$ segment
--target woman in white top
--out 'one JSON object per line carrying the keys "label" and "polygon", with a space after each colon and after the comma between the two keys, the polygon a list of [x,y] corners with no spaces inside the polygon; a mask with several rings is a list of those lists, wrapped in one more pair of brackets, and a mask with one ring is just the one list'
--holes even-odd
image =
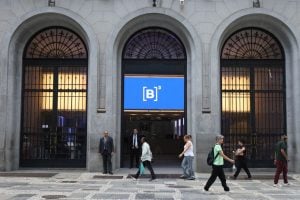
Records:
{"label": "woman in white top", "polygon": [[181,166],[182,166],[183,170],[183,175],[179,178],[183,178],[189,180],[195,180],[195,177],[192,165],[193,165],[194,154],[193,151],[193,145],[191,139],[191,135],[185,135],[184,137],[184,141],[185,143],[183,152],[180,155],[179,153],[179,158],[180,158],[184,155]]}
{"label": "woman in white top", "polygon": [[[151,174],[151,179],[149,181],[155,180],[156,178],[156,177],[151,164],[152,157],[152,153],[149,144],[147,142],[145,137],[142,137],[141,140],[142,145],[142,149],[141,162],[142,162],[144,166],[148,168]],[[133,178],[138,179],[138,178],[140,174],[140,168]]]}

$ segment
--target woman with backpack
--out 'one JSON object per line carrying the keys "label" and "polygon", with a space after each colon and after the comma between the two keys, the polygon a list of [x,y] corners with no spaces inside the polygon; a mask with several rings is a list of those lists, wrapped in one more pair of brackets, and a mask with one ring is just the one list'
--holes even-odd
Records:
{"label": "woman with backpack", "polygon": [[228,161],[233,164],[234,164],[234,160],[231,159],[224,154],[221,146],[224,142],[224,136],[222,135],[218,135],[216,138],[216,143],[214,147],[214,158],[212,164],[212,171],[211,175],[206,184],[204,187],[204,191],[208,191],[210,187],[215,181],[218,176],[220,180],[224,189],[224,191],[228,191],[230,190],[226,183],[226,180],[223,168],[224,163],[224,159]]}
{"label": "woman with backpack", "polygon": [[195,177],[193,168],[192,168],[194,156],[193,149],[193,144],[191,140],[192,139],[191,135],[185,135],[184,138],[185,146],[184,144],[184,149],[180,155],[179,153],[179,158],[180,158],[184,155],[181,166],[182,166],[184,174],[179,178],[183,178],[189,180],[195,180]]}

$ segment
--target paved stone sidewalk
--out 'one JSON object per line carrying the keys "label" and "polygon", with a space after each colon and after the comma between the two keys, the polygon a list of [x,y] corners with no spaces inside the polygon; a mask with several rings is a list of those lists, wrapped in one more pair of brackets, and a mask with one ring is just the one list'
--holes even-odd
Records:
{"label": "paved stone sidewalk", "polygon": [[0,199],[5,200],[9,199],[14,200],[58,199],[87,199],[159,199],[163,200],[180,199],[188,200],[191,199],[201,199],[206,200],[217,199],[221,200],[242,199],[252,200],[270,199],[300,199],[300,175],[291,175],[295,179],[290,181],[291,185],[289,186],[274,188],[271,179],[266,180],[256,180],[254,175],[254,180],[246,180],[242,178],[238,180],[228,180],[228,184],[231,190],[230,192],[224,192],[219,181],[214,184],[209,192],[204,192],[203,187],[209,174],[197,174],[197,178],[194,182],[180,179],[158,179],[150,183],[147,178],[142,178],[138,180],[127,178],[127,174],[117,174],[112,177],[113,179],[101,178],[100,173],[74,172],[61,172],[49,178],[45,177],[33,178],[35,177],[0,177]]}

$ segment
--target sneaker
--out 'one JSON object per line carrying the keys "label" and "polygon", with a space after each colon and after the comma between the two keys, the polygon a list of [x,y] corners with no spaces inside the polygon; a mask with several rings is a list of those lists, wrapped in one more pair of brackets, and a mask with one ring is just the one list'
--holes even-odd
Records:
{"label": "sneaker", "polygon": [[113,175],[113,172],[109,172],[110,175]]}
{"label": "sneaker", "polygon": [[273,187],[280,187],[279,184],[274,184]]}
{"label": "sneaker", "polygon": [[155,178],[150,178],[149,181],[153,181],[157,179]]}
{"label": "sneaker", "polygon": [[189,177],[187,178],[185,179],[187,180],[195,180],[195,177]]}
{"label": "sneaker", "polygon": [[206,187],[205,188],[204,186],[204,190],[207,191],[210,189]]}
{"label": "sneaker", "polygon": [[181,175],[180,178],[183,179],[188,178],[184,175]]}
{"label": "sneaker", "polygon": [[131,179],[136,180],[138,179],[134,176],[130,176]]}
{"label": "sneaker", "polygon": [[290,186],[290,183],[285,183],[282,185],[286,186]]}
{"label": "sneaker", "polygon": [[224,191],[229,192],[230,190],[230,189],[227,185],[225,188],[224,186]]}

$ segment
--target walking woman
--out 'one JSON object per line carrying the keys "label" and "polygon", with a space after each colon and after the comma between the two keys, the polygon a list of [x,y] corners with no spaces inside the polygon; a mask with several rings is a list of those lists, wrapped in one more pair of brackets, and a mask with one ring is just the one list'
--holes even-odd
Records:
{"label": "walking woman", "polygon": [[240,172],[242,168],[243,168],[245,172],[246,172],[249,179],[252,177],[249,170],[247,166],[246,149],[245,144],[243,140],[239,140],[237,150],[233,153],[235,153],[235,161],[236,171],[233,177],[235,179],[236,179]]}
{"label": "walking woman", "polygon": [[185,135],[184,138],[185,146],[184,144],[184,149],[180,155],[179,153],[179,158],[180,158],[184,155],[181,166],[182,166],[183,170],[183,175],[180,177],[189,180],[195,180],[195,177],[192,165],[193,165],[194,154],[193,151],[193,145],[191,139],[192,139],[191,135]]}
{"label": "walking woman", "polygon": [[[156,176],[153,170],[151,163],[152,157],[152,153],[149,145],[145,137],[142,137],[141,140],[142,146],[142,150],[141,161],[144,166],[147,167],[151,174],[151,179],[148,181],[152,181],[156,179]],[[140,174],[140,169],[139,169],[136,174],[136,175],[132,177],[137,180]]]}

